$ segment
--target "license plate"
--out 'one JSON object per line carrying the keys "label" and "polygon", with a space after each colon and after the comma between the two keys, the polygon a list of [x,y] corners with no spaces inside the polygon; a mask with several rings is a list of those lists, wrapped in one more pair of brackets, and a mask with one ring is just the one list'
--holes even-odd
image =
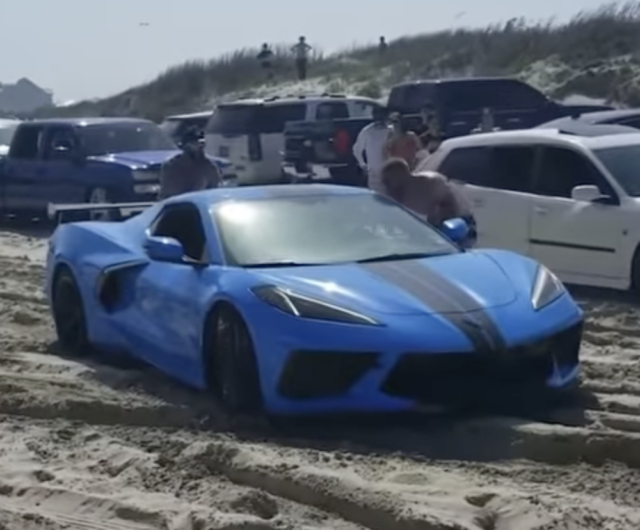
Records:
{"label": "license plate", "polygon": [[311,165],[311,175],[312,179],[317,180],[325,180],[331,178],[331,174],[329,168],[319,165]]}
{"label": "license plate", "polygon": [[219,156],[224,158],[229,157],[229,147],[225,146],[220,146],[219,149]]}

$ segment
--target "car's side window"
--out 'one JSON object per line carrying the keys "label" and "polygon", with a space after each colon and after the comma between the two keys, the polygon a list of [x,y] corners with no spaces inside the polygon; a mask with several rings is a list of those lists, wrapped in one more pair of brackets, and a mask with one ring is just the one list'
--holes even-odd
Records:
{"label": "car's side window", "polygon": [[535,152],[533,147],[521,146],[487,146],[483,147],[463,148],[454,150],[447,156],[441,165],[439,171],[449,178],[477,186],[510,191],[530,192],[530,185]]}
{"label": "car's side window", "polygon": [[349,111],[346,103],[342,102],[324,102],[319,104],[316,110],[316,120],[325,120],[344,119],[349,118]]}
{"label": "car's side window", "polygon": [[78,147],[76,138],[72,127],[57,127],[49,129],[46,137],[43,154],[43,158],[47,160],[65,160],[69,158]]}
{"label": "car's side window", "polygon": [[572,189],[577,186],[586,185],[597,185],[604,194],[614,196],[614,191],[595,166],[583,155],[572,149],[556,147],[544,147],[542,150],[541,161],[534,187],[534,194],[555,197],[570,198]]}
{"label": "car's side window", "polygon": [[495,173],[495,187],[502,190],[524,192],[530,192],[535,158],[535,151],[534,147],[524,146],[499,146],[492,149],[492,166]]}
{"label": "car's side window", "polygon": [[12,142],[10,156],[15,159],[28,160],[34,160],[38,158],[42,151],[42,140],[44,136],[44,129],[39,126],[23,125],[18,127]]}
{"label": "car's side window", "polygon": [[469,148],[461,148],[452,150],[441,163],[438,171],[447,177],[456,180],[469,184],[485,187],[493,187],[493,183],[491,167],[491,147],[471,147]]}
{"label": "car's side window", "polygon": [[194,260],[204,262],[208,261],[206,249],[206,236],[200,212],[195,205],[188,203],[182,204],[174,204],[166,206],[154,223],[151,228],[151,235],[158,237],[168,237],[178,240],[183,246],[185,255]]}

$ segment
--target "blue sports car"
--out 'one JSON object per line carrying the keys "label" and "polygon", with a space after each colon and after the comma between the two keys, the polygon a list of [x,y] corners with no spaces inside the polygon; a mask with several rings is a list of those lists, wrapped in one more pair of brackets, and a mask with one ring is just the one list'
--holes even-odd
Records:
{"label": "blue sports car", "polygon": [[448,221],[443,234],[399,205],[368,190],[330,185],[293,185],[210,190],[181,195],[151,205],[140,214],[122,222],[80,222],[60,225],[51,237],[47,263],[46,290],[61,346],[71,352],[85,355],[87,351],[129,353],[193,387],[213,390],[229,411],[289,414],[410,410],[425,404],[454,405],[499,392],[528,389],[545,393],[570,386],[578,377],[583,314],[561,283],[548,269],[527,257],[500,250],[463,250],[455,243],[466,237],[467,225],[461,220]]}

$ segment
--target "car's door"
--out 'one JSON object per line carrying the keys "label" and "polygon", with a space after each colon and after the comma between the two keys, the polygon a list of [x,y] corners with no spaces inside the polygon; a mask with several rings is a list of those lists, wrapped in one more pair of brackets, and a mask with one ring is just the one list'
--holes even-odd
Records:
{"label": "car's door", "polygon": [[186,381],[197,382],[199,372],[204,309],[211,291],[202,287],[210,282],[212,272],[206,265],[209,261],[204,224],[199,210],[194,204],[185,202],[167,205],[149,229],[150,235],[174,238],[183,244],[186,255],[200,264],[152,262],[138,275],[132,288],[135,294],[134,312],[122,316],[129,321],[120,324],[129,328],[140,346],[141,353],[148,362]]}
{"label": "car's door", "polygon": [[13,213],[37,209],[38,202],[34,196],[34,191],[37,192],[36,185],[41,179],[44,170],[41,157],[42,145],[44,134],[44,127],[39,125],[21,124],[16,132],[5,168],[4,183],[3,205],[6,212]]}
{"label": "car's door", "polygon": [[86,179],[82,178],[86,170],[82,162],[82,154],[73,127],[64,125],[48,127],[44,134],[41,159],[42,163],[41,179],[34,188],[32,195],[38,209],[45,209],[49,203],[73,203],[84,202],[86,198]]}
{"label": "car's door", "polygon": [[[557,147],[545,146],[540,148],[540,159],[536,171],[533,190],[536,194],[533,204],[530,241],[533,257],[547,266],[567,282],[593,284],[595,278],[619,278],[624,273],[619,255],[622,239],[622,221],[618,204],[619,200],[615,191],[596,166],[582,153],[569,147]],[[597,185],[604,195],[611,197],[607,204],[573,200],[570,195],[573,188],[582,185]]]}
{"label": "car's door", "polygon": [[441,173],[450,178],[470,204],[478,226],[478,246],[508,249],[525,254],[529,253],[529,221],[531,197],[529,193],[535,152],[533,146],[505,145],[461,148],[452,150],[441,163],[438,169]]}

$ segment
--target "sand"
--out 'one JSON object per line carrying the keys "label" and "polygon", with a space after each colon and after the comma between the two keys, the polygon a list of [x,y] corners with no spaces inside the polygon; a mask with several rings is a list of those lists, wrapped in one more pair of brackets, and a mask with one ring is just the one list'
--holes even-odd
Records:
{"label": "sand", "polygon": [[638,530],[640,523],[640,312],[624,297],[598,292],[576,294],[589,316],[583,349],[584,373],[583,397],[570,407],[526,419],[495,415],[462,419],[424,417],[393,421],[278,428],[255,421],[225,419],[208,397],[187,390],[150,369],[138,366],[108,366],[95,360],[72,360],[56,351],[50,316],[41,292],[46,234],[10,232],[7,228],[0,236],[0,529],[175,530],[369,529],[374,530]]}

